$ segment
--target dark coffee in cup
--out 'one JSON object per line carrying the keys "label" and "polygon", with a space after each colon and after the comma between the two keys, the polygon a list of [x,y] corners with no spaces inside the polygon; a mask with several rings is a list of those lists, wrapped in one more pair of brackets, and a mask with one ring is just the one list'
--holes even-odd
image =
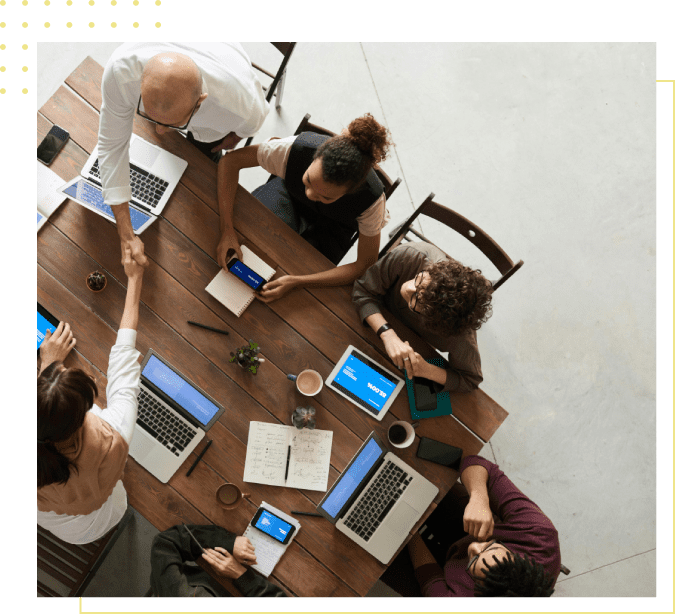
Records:
{"label": "dark coffee in cup", "polygon": [[407,436],[407,432],[405,428],[399,424],[395,424],[390,427],[388,434],[390,441],[394,444],[402,444],[406,440]]}
{"label": "dark coffee in cup", "polygon": [[309,395],[315,394],[321,388],[322,381],[319,375],[312,371],[304,371],[297,377],[297,387],[302,394]]}

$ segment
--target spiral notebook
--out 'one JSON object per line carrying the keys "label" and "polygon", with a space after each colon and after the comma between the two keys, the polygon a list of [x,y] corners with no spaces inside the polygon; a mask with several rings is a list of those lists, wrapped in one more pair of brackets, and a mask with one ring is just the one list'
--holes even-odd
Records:
{"label": "spiral notebook", "polygon": [[[214,279],[206,286],[206,291],[239,317],[255,298],[255,291],[236,276],[225,269],[221,269]],[[269,281],[276,271],[245,246],[241,245],[243,257],[242,262],[268,281]]]}

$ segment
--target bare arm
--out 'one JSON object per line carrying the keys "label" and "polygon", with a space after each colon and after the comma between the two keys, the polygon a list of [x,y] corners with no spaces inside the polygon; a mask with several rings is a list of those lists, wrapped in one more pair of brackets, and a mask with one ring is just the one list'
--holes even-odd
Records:
{"label": "bare arm", "polygon": [[125,272],[128,277],[128,283],[124,309],[120,324],[120,329],[130,329],[137,330],[141,289],[144,269],[131,256],[131,251],[127,247],[123,252],[123,261]]}
{"label": "bare arm", "polygon": [[462,483],[469,493],[470,499],[465,509],[463,521],[465,531],[479,541],[487,541],[492,534],[494,522],[490,506],[487,486],[488,478],[488,472],[482,465],[471,465],[464,470],[461,475]]}

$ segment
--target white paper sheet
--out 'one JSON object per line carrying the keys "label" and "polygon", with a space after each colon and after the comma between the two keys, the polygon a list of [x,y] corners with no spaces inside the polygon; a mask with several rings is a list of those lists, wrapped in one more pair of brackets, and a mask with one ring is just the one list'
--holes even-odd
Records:
{"label": "white paper sheet", "polygon": [[64,184],[64,180],[42,163],[37,160],[37,200],[38,222],[38,230],[44,224],[47,219],[66,198],[56,190]]}

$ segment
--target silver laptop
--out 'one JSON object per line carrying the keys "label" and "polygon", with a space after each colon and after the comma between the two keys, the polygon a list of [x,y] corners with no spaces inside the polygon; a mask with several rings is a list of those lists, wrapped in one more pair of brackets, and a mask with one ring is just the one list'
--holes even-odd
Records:
{"label": "silver laptop", "polygon": [[318,512],[359,545],[383,563],[388,564],[415,525],[440,491],[436,486],[388,450],[374,431],[364,443],[317,507]]}
{"label": "silver laptop", "polygon": [[[133,134],[130,143],[130,178],[132,197],[130,203],[130,217],[135,234],[139,235],[151,224],[155,221],[167,203],[169,198],[187,167],[187,162]],[[82,169],[81,176],[75,178],[64,185],[58,191],[73,200],[115,223],[112,209],[104,203],[98,158],[98,148],[96,147]]]}
{"label": "silver laptop", "polygon": [[153,351],[148,350],[141,367],[141,378],[137,420],[129,452],[134,459],[163,483],[167,482],[201,441],[205,434],[218,419],[225,409]]}

